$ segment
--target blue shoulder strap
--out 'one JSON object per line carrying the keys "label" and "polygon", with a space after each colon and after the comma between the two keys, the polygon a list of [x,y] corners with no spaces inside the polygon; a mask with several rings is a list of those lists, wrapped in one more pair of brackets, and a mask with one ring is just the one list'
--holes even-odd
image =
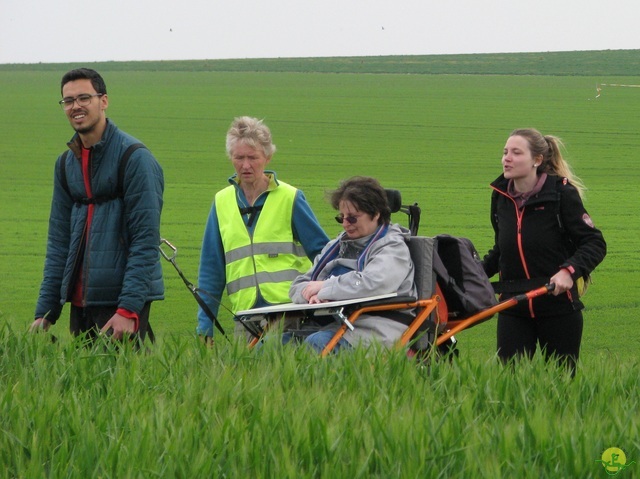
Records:
{"label": "blue shoulder strap", "polygon": [[[368,252],[374,242],[386,235],[386,234],[390,225],[386,224],[378,227],[374,235],[370,239],[365,247],[358,257],[357,266],[357,270],[360,271],[364,268],[364,263]],[[339,239],[322,257],[316,266],[312,274],[311,280],[316,280],[319,274],[329,262],[337,257],[340,245]]]}

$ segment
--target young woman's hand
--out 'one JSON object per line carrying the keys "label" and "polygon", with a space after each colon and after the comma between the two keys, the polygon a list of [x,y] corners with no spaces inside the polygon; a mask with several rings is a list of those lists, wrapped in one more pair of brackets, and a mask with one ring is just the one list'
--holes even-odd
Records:
{"label": "young woman's hand", "polygon": [[558,271],[550,280],[549,282],[555,284],[555,288],[552,293],[552,294],[556,296],[570,290],[574,283],[570,273],[568,270],[563,268]]}

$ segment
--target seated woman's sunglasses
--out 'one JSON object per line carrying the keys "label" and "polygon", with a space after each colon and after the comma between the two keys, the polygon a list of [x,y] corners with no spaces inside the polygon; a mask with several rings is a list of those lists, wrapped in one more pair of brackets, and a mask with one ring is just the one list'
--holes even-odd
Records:
{"label": "seated woman's sunglasses", "polygon": [[357,216],[345,216],[341,214],[335,216],[335,220],[339,223],[341,224],[346,220],[349,224],[353,225],[353,224],[357,223],[359,215]]}

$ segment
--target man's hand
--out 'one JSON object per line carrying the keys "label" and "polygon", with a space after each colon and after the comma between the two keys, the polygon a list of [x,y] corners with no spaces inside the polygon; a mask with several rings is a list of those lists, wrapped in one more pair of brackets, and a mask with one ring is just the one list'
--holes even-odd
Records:
{"label": "man's hand", "polygon": [[29,329],[30,332],[49,331],[47,330],[51,327],[51,323],[46,319],[41,317],[34,320]]}
{"label": "man's hand", "polygon": [[129,319],[121,315],[116,313],[110,319],[101,330],[100,333],[103,334],[107,333],[110,328],[113,332],[112,337],[117,340],[122,340],[124,334],[133,335],[136,331],[135,332],[136,321],[132,319]]}

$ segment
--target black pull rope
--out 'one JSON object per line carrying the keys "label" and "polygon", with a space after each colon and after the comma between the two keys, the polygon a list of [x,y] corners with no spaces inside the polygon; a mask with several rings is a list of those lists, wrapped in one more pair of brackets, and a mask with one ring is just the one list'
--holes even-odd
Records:
{"label": "black pull rope", "polygon": [[[252,336],[256,337],[260,337],[260,333],[257,328],[251,327],[241,320],[237,315],[211,294],[206,291],[196,287],[187,279],[177,264],[175,259],[177,254],[177,248],[165,239],[162,239],[159,248],[161,255],[172,264],[185,284],[196,300],[196,301],[214,325],[229,342],[231,341],[224,329],[204,300],[202,298],[199,293],[202,293],[206,295],[231,314],[235,320],[239,321]],[[164,243],[172,250],[173,254],[170,256],[161,248]]]}

